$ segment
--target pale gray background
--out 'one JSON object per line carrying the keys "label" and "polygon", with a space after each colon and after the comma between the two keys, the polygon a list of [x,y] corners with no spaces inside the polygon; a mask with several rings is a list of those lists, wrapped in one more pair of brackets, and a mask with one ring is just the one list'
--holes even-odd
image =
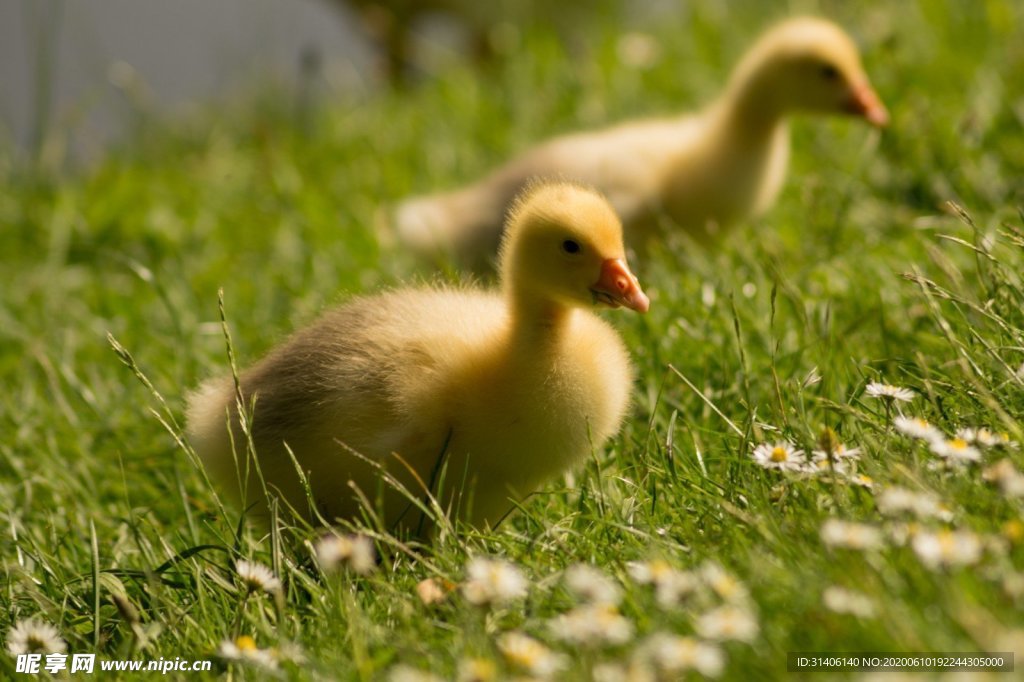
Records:
{"label": "pale gray background", "polygon": [[[365,79],[371,65],[371,48],[358,30],[354,18],[320,0],[0,0],[0,135],[11,138],[23,149],[31,147],[40,115],[46,116],[45,91],[52,93],[48,124],[72,132],[72,149],[89,157],[120,131],[132,113],[131,97],[142,97],[148,107],[171,114],[197,100],[210,99],[269,76],[289,81],[297,75],[303,50],[313,48],[322,56],[322,78],[335,89],[370,87]],[[144,83],[139,92],[125,92],[124,83]]]}

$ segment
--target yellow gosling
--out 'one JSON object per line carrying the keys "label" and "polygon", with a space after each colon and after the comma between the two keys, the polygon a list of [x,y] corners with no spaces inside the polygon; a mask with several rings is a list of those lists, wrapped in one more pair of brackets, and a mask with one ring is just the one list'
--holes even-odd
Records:
{"label": "yellow gosling", "polygon": [[[354,299],[297,333],[239,377],[244,404],[253,404],[252,437],[266,487],[308,518],[315,520],[286,447],[290,449],[310,482],[318,513],[329,521],[356,517],[360,507],[353,486],[382,507],[385,523],[414,530],[422,526],[421,514],[403,495],[381,481],[381,468],[421,499],[428,485],[436,497],[440,470],[446,471],[445,486],[438,499],[449,513],[477,525],[496,525],[523,497],[575,465],[617,431],[628,406],[633,374],[626,349],[615,330],[591,311],[599,305],[646,311],[650,303],[626,263],[621,224],[609,203],[597,193],[572,183],[551,183],[530,188],[511,211],[500,255],[501,292],[451,287],[408,288]],[[212,380],[189,398],[187,435],[212,477],[232,493],[241,488],[228,428],[244,468],[245,439],[239,424],[232,380]],[[245,505],[266,513],[261,484],[251,475]]]}

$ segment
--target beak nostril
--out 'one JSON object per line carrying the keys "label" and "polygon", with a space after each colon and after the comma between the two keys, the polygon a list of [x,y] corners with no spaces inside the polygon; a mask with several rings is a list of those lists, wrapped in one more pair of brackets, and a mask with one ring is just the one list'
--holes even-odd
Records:
{"label": "beak nostril", "polygon": [[638,280],[630,271],[623,258],[609,258],[602,261],[600,277],[590,290],[594,297],[595,302],[602,302],[612,307],[624,306],[641,313],[647,312],[649,305],[649,300],[642,290]]}

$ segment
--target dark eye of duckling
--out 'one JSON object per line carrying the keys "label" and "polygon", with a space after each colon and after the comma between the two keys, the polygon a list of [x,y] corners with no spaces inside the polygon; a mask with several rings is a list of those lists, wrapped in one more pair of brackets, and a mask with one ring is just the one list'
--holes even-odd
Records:
{"label": "dark eye of duckling", "polygon": [[581,252],[581,247],[579,243],[574,240],[568,239],[562,242],[561,247],[563,251],[568,254],[577,254]]}
{"label": "dark eye of duckling", "polygon": [[821,67],[820,72],[821,76],[827,80],[834,80],[838,79],[839,75],[838,69],[834,66],[830,64],[826,64]]}

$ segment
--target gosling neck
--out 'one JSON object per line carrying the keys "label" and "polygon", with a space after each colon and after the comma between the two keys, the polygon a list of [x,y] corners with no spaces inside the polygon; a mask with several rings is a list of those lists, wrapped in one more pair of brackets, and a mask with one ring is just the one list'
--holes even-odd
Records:
{"label": "gosling neck", "polygon": [[505,295],[510,309],[511,334],[513,339],[526,345],[521,347],[536,348],[538,344],[557,341],[565,331],[574,312],[573,308],[551,298],[520,288],[508,288]]}
{"label": "gosling neck", "polygon": [[788,111],[778,102],[777,93],[773,92],[770,81],[755,72],[748,74],[742,74],[735,78],[716,104],[716,114],[720,123],[727,131],[727,136],[732,139],[743,139],[749,141],[758,139],[769,140],[785,123]]}

